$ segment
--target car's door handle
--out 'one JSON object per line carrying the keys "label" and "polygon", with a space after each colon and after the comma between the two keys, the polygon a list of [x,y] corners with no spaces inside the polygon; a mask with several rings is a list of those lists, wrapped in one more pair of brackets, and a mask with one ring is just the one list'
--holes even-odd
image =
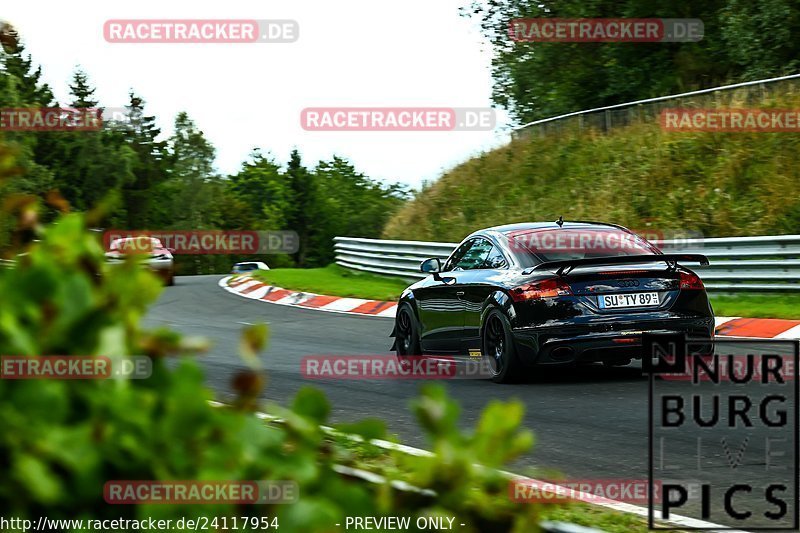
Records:
{"label": "car's door handle", "polygon": [[463,296],[464,296],[465,292],[463,291],[458,291],[457,290],[456,295],[460,297]]}

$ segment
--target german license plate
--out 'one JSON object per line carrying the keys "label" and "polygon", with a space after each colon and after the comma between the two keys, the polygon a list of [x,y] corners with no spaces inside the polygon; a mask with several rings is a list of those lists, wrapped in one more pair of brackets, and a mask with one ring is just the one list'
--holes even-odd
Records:
{"label": "german license plate", "polygon": [[602,309],[613,309],[639,307],[647,307],[656,306],[660,304],[659,294],[656,292],[643,292],[639,293],[629,293],[609,295],[602,295],[598,296],[598,306]]}

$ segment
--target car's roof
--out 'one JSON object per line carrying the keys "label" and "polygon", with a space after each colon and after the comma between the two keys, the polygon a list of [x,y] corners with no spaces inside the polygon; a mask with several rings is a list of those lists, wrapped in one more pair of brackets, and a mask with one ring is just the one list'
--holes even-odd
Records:
{"label": "car's roof", "polygon": [[501,225],[480,230],[474,233],[487,232],[496,232],[504,235],[511,233],[517,234],[527,231],[533,231],[547,229],[564,229],[579,228],[583,229],[590,228],[612,228],[625,229],[615,224],[590,221],[564,221],[561,227],[556,221],[552,222],[529,222]]}

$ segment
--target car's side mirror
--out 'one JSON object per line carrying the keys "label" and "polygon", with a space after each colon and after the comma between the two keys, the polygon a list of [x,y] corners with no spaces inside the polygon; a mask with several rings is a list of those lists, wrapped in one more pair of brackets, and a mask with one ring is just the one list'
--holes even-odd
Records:
{"label": "car's side mirror", "polygon": [[433,278],[438,281],[442,279],[439,273],[442,267],[441,262],[438,258],[430,258],[423,261],[420,265],[420,271],[424,273],[428,273],[433,274]]}
{"label": "car's side mirror", "polygon": [[423,261],[420,265],[420,271],[424,273],[437,273],[441,271],[441,261],[437,258],[430,258]]}

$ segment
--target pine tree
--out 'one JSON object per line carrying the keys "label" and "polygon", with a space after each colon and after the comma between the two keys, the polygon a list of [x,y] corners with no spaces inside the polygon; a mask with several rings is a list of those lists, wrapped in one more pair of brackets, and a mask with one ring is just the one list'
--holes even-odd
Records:
{"label": "pine tree", "polygon": [[286,174],[289,179],[289,185],[293,198],[292,207],[287,219],[289,225],[287,229],[295,231],[298,236],[299,247],[294,256],[296,264],[301,267],[305,266],[309,240],[312,234],[312,215],[316,196],[314,176],[302,165],[301,156],[296,148],[291,152]]}
{"label": "pine tree", "polygon": [[[0,84],[0,107],[37,107],[53,105],[53,95],[49,87],[41,81],[41,67],[34,68],[31,56],[25,54],[25,49],[17,32],[10,24],[0,23]],[[21,174],[2,187],[3,194],[19,193],[43,196],[52,186],[53,172],[38,161],[38,154],[41,149],[42,139],[40,132],[12,132],[5,132],[4,138],[15,149],[17,165],[21,170]],[[52,213],[46,213],[42,214],[45,221]]]}
{"label": "pine tree", "polygon": [[0,42],[2,46],[2,64],[6,74],[12,76],[18,101],[10,102],[5,101],[9,93],[0,93],[0,100],[3,105],[20,106],[30,105],[49,106],[53,104],[54,96],[49,86],[41,81],[42,72],[40,66],[34,68],[32,59],[30,55],[25,55],[25,49],[16,30],[10,24],[4,23],[0,27]]}
{"label": "pine tree", "polygon": [[130,90],[128,104],[125,108],[125,123],[120,132],[126,142],[137,156],[133,166],[133,180],[122,190],[128,227],[132,229],[146,229],[153,221],[151,209],[155,188],[166,179],[166,165],[164,160],[165,142],[156,140],[161,130],[155,125],[155,117],[146,115],[144,108],[145,101]]}
{"label": "pine tree", "polygon": [[97,107],[98,101],[94,98],[95,88],[90,87],[87,74],[79,68],[73,74],[72,84],[69,85],[70,93],[74,98],[71,104],[72,107],[82,109]]}
{"label": "pine tree", "polygon": [[[37,161],[51,170],[54,175],[53,184],[73,209],[84,211],[98,206],[101,202],[119,196],[120,188],[132,179],[132,167],[133,154],[120,136],[109,130],[97,131],[49,132],[38,132],[36,151]],[[93,98],[96,89],[89,84],[87,75],[82,70],[77,70],[69,87],[74,100],[71,105],[77,108],[96,108],[99,102]]]}
{"label": "pine tree", "polygon": [[168,144],[169,154],[166,165],[170,169],[169,176],[162,189],[165,193],[157,198],[164,207],[162,211],[176,227],[201,228],[209,227],[210,220],[214,215],[214,198],[210,195],[213,189],[210,184],[218,179],[214,172],[215,149],[191,119],[186,112],[180,112],[175,119],[174,133],[170,138]]}

